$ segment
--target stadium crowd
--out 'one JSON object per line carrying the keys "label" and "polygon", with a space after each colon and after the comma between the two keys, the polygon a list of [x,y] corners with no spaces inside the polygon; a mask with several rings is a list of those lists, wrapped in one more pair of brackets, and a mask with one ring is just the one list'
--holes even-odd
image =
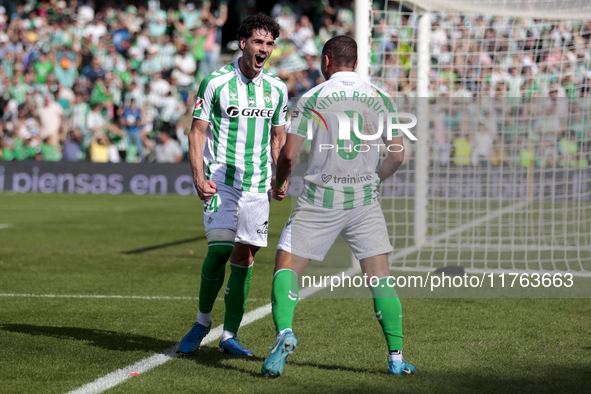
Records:
{"label": "stadium crowd", "polygon": [[[31,1],[17,5],[11,13],[4,7],[0,8],[0,112],[0,154],[2,160],[74,161],[87,160],[94,162],[176,162],[186,159],[188,147],[187,135],[191,125],[194,94],[202,78],[213,72],[218,65],[221,52],[221,31],[228,18],[228,8],[224,0],[196,2],[175,2],[166,8],[164,1],[128,2],[123,6],[116,6],[114,1],[102,2],[99,7],[91,2],[53,0]],[[320,81],[321,76],[314,63],[321,44],[334,35],[351,33],[353,16],[350,0],[344,7],[325,7],[323,13],[331,23],[326,22],[317,36],[307,16],[296,19],[296,13],[288,5],[278,5],[272,10],[283,28],[270,69],[286,81],[292,95],[296,96]]]}
{"label": "stadium crowd", "polygon": [[[587,167],[591,158],[591,128],[589,121],[591,110],[591,21],[551,21],[535,19],[432,13],[430,41],[431,65],[428,84],[430,103],[425,100],[408,100],[417,96],[417,36],[418,14],[405,12],[387,12],[374,8],[372,50],[373,81],[384,87],[395,97],[404,97],[406,112],[415,113],[417,105],[431,105],[429,126],[433,139],[431,144],[433,161],[442,166],[452,163],[456,165],[510,165],[520,167],[536,166]],[[412,150],[412,144],[405,144],[406,152]]]}
{"label": "stadium crowd", "polygon": [[[9,10],[0,6],[0,160],[123,162],[177,162],[186,160],[194,94],[201,80],[221,65],[221,33],[230,12],[224,0],[161,2],[157,0],[95,3],[72,0],[30,0]],[[439,14],[432,23],[430,95],[439,99],[434,102],[432,157],[435,163],[461,165],[523,165],[531,159],[539,166],[588,166],[591,136],[589,121],[591,87],[591,22],[550,23],[534,20]],[[279,2],[271,12],[283,29],[267,68],[287,83],[291,98],[298,96],[323,80],[319,68],[319,54],[323,44],[333,36],[354,34],[353,0],[335,0],[305,9],[306,4]],[[404,102],[416,96],[417,15],[400,12],[382,13],[383,3],[375,2],[372,47],[373,81]],[[241,20],[254,10],[241,2],[235,10]],[[497,100],[493,106],[474,104],[473,97],[491,97]],[[533,103],[540,97],[550,97],[542,112]],[[415,108],[409,103],[398,103],[412,112]],[[237,50],[235,43],[229,42],[228,49]],[[412,152],[412,145],[407,143],[407,152]]]}

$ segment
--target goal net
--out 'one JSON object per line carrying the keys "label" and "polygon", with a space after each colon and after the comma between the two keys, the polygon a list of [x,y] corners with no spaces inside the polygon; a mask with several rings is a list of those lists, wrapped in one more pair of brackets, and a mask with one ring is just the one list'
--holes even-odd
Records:
{"label": "goal net", "polygon": [[381,189],[381,202],[391,230],[395,252],[390,255],[391,267],[403,270],[428,270],[451,265],[463,265],[467,272],[510,270],[562,272],[591,276],[591,83],[591,3],[584,1],[514,1],[422,0],[403,2],[387,1],[373,2],[369,27],[369,79],[393,95],[400,111],[416,114],[419,121],[414,132],[419,141],[405,141],[405,164]]}

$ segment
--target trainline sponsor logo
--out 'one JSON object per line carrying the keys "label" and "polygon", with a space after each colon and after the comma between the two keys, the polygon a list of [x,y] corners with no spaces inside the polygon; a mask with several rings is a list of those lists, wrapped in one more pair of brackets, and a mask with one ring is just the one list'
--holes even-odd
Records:
{"label": "trainline sponsor logo", "polygon": [[344,176],[340,176],[327,174],[322,174],[321,179],[325,185],[331,181],[336,184],[354,184],[365,183],[371,181],[373,177],[372,175],[359,175],[359,174],[352,176],[348,175]]}

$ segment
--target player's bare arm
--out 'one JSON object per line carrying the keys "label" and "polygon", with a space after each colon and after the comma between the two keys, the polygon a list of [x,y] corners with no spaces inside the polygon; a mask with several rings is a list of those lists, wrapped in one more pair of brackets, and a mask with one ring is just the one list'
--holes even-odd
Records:
{"label": "player's bare arm", "polygon": [[[271,126],[271,155],[274,165],[277,167],[279,157],[282,149],[285,145],[286,137],[285,126],[284,125],[280,126]],[[272,180],[272,187],[273,191],[272,195],[275,200],[281,201],[285,196],[287,190],[288,184],[285,179],[281,182],[282,186],[279,190],[276,186],[276,176]]]}
{"label": "player's bare arm", "polygon": [[399,147],[403,146],[403,137],[395,137],[390,140],[383,138],[386,148],[392,146],[392,148],[388,149],[388,154],[386,158],[380,167],[377,172],[380,182],[384,182],[388,178],[396,172],[403,162],[404,158],[404,151]]}
{"label": "player's bare arm", "polygon": [[209,124],[208,122],[198,119],[194,119],[192,125],[190,133],[188,134],[189,144],[189,157],[193,175],[193,180],[200,199],[204,201],[207,201],[211,199],[217,190],[217,185],[211,180],[206,180],[203,173],[203,153],[206,131]]}
{"label": "player's bare arm", "polygon": [[280,154],[281,148],[285,145],[286,139],[286,135],[285,126],[284,125],[280,126],[271,126],[271,154],[273,162],[277,167],[278,159]]}
{"label": "player's bare arm", "polygon": [[284,146],[283,147],[280,152],[276,165],[276,178],[272,185],[273,189],[273,198],[280,200],[284,198],[288,185],[288,177],[297,163],[294,157],[292,157],[294,152],[299,152],[304,142],[304,137],[287,133]]}

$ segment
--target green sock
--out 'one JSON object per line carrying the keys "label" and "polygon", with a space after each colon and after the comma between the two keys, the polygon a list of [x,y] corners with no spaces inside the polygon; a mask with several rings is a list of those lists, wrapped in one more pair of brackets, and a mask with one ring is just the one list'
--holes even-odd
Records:
{"label": "green sock", "polygon": [[298,277],[296,273],[289,269],[280,269],[274,276],[272,286],[272,314],[276,329],[277,335],[281,331],[287,328],[292,328],[294,311],[298,301],[299,297]]}
{"label": "green sock", "polygon": [[374,299],[374,310],[377,318],[381,326],[386,339],[389,351],[398,350],[402,350],[403,341],[402,324],[402,310],[400,301],[394,288],[387,285],[387,277],[379,279],[378,287],[372,287]]}
{"label": "green sock", "polygon": [[224,330],[234,333],[237,333],[239,327],[243,316],[251,284],[253,266],[247,267],[237,266],[230,264],[231,272],[227,285],[225,295],[225,306],[226,308],[224,324]]}
{"label": "green sock", "polygon": [[203,313],[210,313],[212,309],[218,294],[225,280],[225,266],[233,250],[233,246],[225,245],[209,245],[207,256],[202,266],[201,279],[201,284],[199,294],[199,311]]}

